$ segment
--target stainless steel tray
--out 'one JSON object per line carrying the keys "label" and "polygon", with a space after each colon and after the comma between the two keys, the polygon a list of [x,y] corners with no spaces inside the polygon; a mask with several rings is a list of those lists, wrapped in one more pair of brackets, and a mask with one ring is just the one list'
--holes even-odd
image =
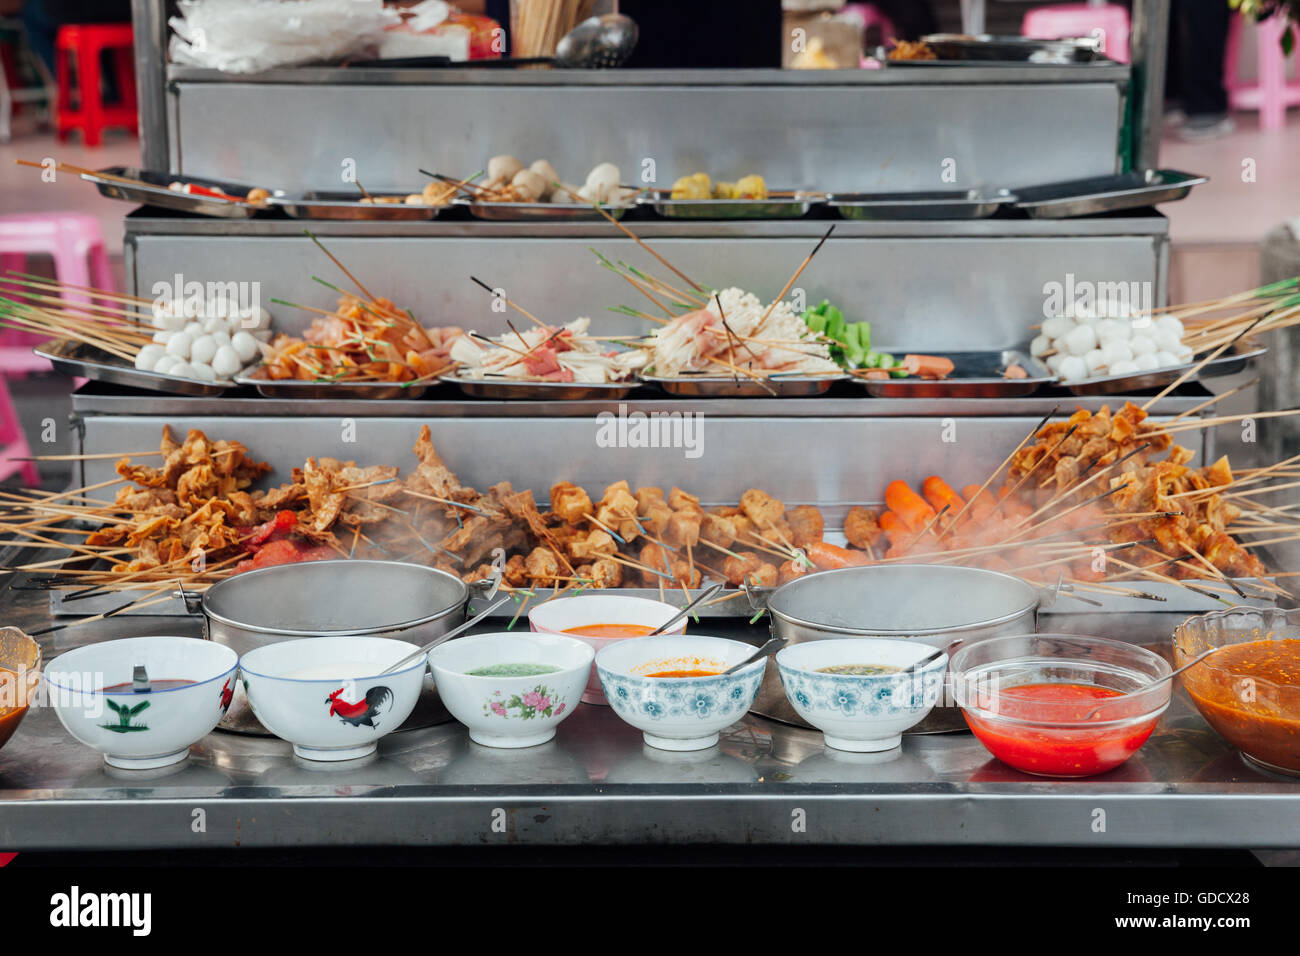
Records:
{"label": "stainless steel tray", "polygon": [[[947,357],[954,362],[954,371],[949,377],[939,380],[926,380],[916,377],[875,380],[854,376],[854,380],[863,386],[871,397],[886,398],[1007,398],[1031,395],[1044,385],[1054,382],[1055,378],[1043,364],[1017,349],[1000,351],[932,352],[924,353]],[[1012,364],[1020,365],[1030,376],[1023,379],[1006,379],[1001,374],[1001,370]]]}
{"label": "stainless steel tray", "polygon": [[[382,203],[364,202],[357,190],[347,191],[313,191],[285,194],[271,199],[269,203],[294,218],[363,221],[368,220],[389,221],[432,220],[450,204],[438,206],[398,203]],[[387,192],[371,194],[379,197],[404,196],[408,194]]]}
{"label": "stainless steel tray", "polygon": [[[1103,376],[1066,383],[1059,382],[1060,387],[1077,396],[1101,395],[1132,392],[1163,387],[1173,382],[1197,363],[1193,362],[1161,369],[1118,376]],[[1244,348],[1240,345],[1232,350],[1207,363],[1190,382],[1200,378],[1218,377],[1234,374],[1243,370],[1254,360],[1267,352],[1267,347],[1261,346]]]}
{"label": "stainless steel tray", "polygon": [[415,399],[420,397],[433,385],[437,383],[436,379],[408,385],[398,382],[341,382],[294,380],[269,380],[251,376],[236,376],[234,381],[237,385],[254,387],[263,397],[309,400],[323,399],[332,400],[352,400]]}
{"label": "stainless steel tray", "polygon": [[793,191],[791,196],[777,196],[766,199],[672,199],[670,190],[654,190],[637,198],[638,204],[648,206],[657,214],[666,218],[693,219],[769,219],[798,218],[804,216],[816,205],[823,203],[827,197],[824,193],[809,191]]}
{"label": "stainless steel tray", "polygon": [[1016,198],[1014,205],[1034,218],[1067,218],[1149,206],[1186,197],[1193,186],[1208,182],[1208,177],[1167,169],[1149,169],[1110,176],[1086,178],[1015,189]]}
{"label": "stainless steel tray", "polygon": [[500,400],[564,401],[599,400],[618,400],[624,398],[641,384],[638,380],[610,383],[555,382],[517,380],[502,378],[488,378],[478,379],[455,376],[442,376],[439,381],[456,385],[466,395],[473,398]]}
{"label": "stainless steel tray", "polygon": [[115,199],[214,217],[229,218],[250,218],[258,212],[269,207],[271,202],[285,193],[281,190],[267,190],[272,194],[266,207],[209,197],[192,195],[167,188],[171,182],[179,181],[215,189],[241,197],[255,187],[242,183],[119,166],[106,168],[97,172],[143,181],[147,185],[141,186],[128,185],[88,173],[82,173],[80,177],[95,184],[102,195]]}
{"label": "stainless steel tray", "polygon": [[[518,202],[494,202],[462,199],[456,200],[456,205],[464,205],[473,217],[484,220],[503,221],[595,221],[605,219],[591,204],[584,203]],[[615,204],[606,203],[601,208],[615,219],[620,219],[633,206],[629,203]]]}
{"label": "stainless steel tray", "polygon": [[826,205],[847,219],[866,220],[942,220],[986,218],[995,214],[1001,206],[1015,201],[1015,195],[1004,189],[994,191],[972,189],[956,190],[921,191],[910,193],[834,193],[827,197]]}
{"label": "stainless steel tray", "polygon": [[1059,65],[1100,62],[1110,62],[1100,51],[1099,41],[1091,38],[1078,38],[1047,40],[1015,36],[947,34],[930,34],[920,38],[936,53],[936,60],[892,60],[881,58],[886,66],[985,65],[992,63],[1017,63]]}
{"label": "stainless steel tray", "polygon": [[229,381],[205,382],[139,370],[117,358],[86,344],[74,340],[62,339],[40,344],[32,349],[35,354],[50,360],[54,369],[66,375],[154,391],[181,395],[209,397],[221,395],[236,383]]}
{"label": "stainless steel tray", "polygon": [[642,375],[641,382],[656,386],[671,395],[687,397],[720,397],[725,398],[748,397],[804,397],[822,395],[837,382],[846,380],[850,376],[843,374],[830,374],[823,376],[780,376],[763,378],[762,383],[742,375],[721,377],[712,374],[665,377]]}

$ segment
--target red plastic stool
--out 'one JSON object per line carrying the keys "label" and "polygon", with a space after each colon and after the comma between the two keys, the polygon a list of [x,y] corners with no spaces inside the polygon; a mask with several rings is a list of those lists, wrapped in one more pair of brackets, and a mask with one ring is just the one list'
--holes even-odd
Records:
{"label": "red plastic stool", "polygon": [[[56,129],[59,140],[66,140],[69,130],[82,129],[84,145],[95,146],[101,145],[103,129],[110,126],[123,127],[135,133],[138,127],[136,92],[133,65],[133,32],[130,23],[76,24],[59,27],[56,40],[56,68],[58,91]],[[120,103],[103,104],[99,55],[105,50],[112,52]],[[71,81],[72,62],[75,58],[77,82],[75,90]]]}

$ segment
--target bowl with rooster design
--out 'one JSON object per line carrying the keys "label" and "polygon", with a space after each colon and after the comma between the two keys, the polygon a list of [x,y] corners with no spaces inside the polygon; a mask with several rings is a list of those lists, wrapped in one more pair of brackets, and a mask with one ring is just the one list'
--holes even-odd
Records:
{"label": "bowl with rooster design", "polygon": [[484,747],[521,748],[540,745],[554,738],[557,726],[572,713],[581,700],[595,652],[587,643],[575,637],[537,632],[498,632],[461,637],[433,649],[428,658],[441,701],[454,717],[468,728],[470,739]]}
{"label": "bowl with rooster design", "polygon": [[787,699],[800,717],[823,732],[826,745],[837,750],[864,753],[888,751],[901,745],[901,734],[922,721],[939,700],[949,659],[944,655],[910,673],[901,672],[938,649],[934,646],[905,640],[851,638],[815,641],[787,646],[776,654],[776,664]]}
{"label": "bowl with rooster design", "polygon": [[667,635],[628,639],[603,649],[596,656],[596,665],[607,703],[623,720],[642,731],[645,743],[662,750],[679,751],[701,750],[717,744],[721,730],[742,719],[754,702],[765,671],[766,659],[760,659],[729,675],[720,673],[751,655],[756,648],[744,642],[706,635]]}
{"label": "bowl with rooster design", "polygon": [[[233,650],[206,640],[175,636],[147,636],[98,642],[66,652],[50,662],[45,671],[46,691],[60,721],[76,740],[102,753],[107,765],[126,770],[153,770],[186,760],[190,747],[211,732],[229,707],[237,678],[237,656]],[[137,690],[134,681],[136,668],[143,666],[149,690]]]}
{"label": "bowl with rooster design", "polygon": [[268,644],[245,653],[239,661],[243,682],[252,712],[270,732],[292,744],[295,754],[305,759],[323,761],[352,760],[375,752],[382,737],[398,728],[410,715],[418,700],[427,663],[423,655],[390,674],[383,670],[421,649],[415,644],[386,638],[353,636],[308,638]]}

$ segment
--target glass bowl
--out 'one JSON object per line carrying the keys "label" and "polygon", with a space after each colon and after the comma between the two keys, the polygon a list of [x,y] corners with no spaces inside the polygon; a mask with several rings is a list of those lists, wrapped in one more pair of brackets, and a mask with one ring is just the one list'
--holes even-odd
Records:
{"label": "glass bowl", "polygon": [[1161,656],[1136,645],[1090,636],[1051,633],[1006,636],[984,640],[961,649],[952,657],[950,668],[954,697],[973,733],[996,758],[1023,772],[1052,777],[1083,777],[1103,773],[1123,763],[1145,743],[1171,698],[1171,681],[1154,682],[1170,674],[1170,666]]}
{"label": "glass bowl", "polygon": [[1191,700],[1205,720],[1249,761],[1274,772],[1300,777],[1300,610],[1241,608],[1226,609],[1190,618],[1177,627],[1173,641],[1175,663],[1178,667],[1211,648],[1232,648],[1215,653],[1180,676]]}

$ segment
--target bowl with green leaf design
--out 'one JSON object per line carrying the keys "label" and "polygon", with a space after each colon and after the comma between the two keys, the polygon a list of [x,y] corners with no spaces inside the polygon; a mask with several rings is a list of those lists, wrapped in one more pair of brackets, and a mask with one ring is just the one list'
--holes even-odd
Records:
{"label": "bowl with green leaf design", "polygon": [[48,696],[62,724],[76,740],[102,753],[107,764],[123,769],[156,769],[187,759],[189,748],[213,730],[230,705],[237,679],[238,659],[234,650],[213,642],[189,637],[150,636],[100,642],[69,651],[50,662],[44,673]]}
{"label": "bowl with green leaf design", "polygon": [[454,717],[468,728],[470,739],[483,746],[509,748],[532,747],[553,739],[558,725],[578,707],[595,653],[587,643],[574,637],[536,632],[501,632],[462,637],[443,644],[429,653],[429,663],[442,702]]}

